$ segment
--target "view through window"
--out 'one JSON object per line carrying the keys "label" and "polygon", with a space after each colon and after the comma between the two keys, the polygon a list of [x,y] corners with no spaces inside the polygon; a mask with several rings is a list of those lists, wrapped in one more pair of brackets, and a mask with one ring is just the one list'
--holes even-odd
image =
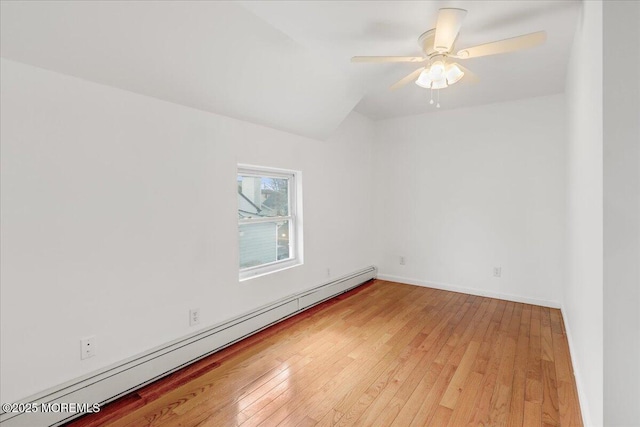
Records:
{"label": "view through window", "polygon": [[239,229],[239,259],[240,277],[245,278],[281,269],[296,261],[295,242],[295,176],[294,172],[267,170],[263,170],[256,168],[239,168],[237,179]]}

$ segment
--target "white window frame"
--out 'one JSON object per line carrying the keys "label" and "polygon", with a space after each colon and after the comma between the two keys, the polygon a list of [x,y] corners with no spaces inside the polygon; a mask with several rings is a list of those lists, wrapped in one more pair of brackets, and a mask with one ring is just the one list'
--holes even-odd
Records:
{"label": "white window frame", "polygon": [[[240,281],[251,279],[287,269],[302,264],[302,255],[301,244],[302,238],[301,215],[301,172],[288,170],[252,165],[238,164],[236,177],[243,176],[279,178],[288,180],[288,215],[284,216],[271,217],[238,219],[238,233],[241,225],[271,222],[289,221],[289,232],[290,258],[281,260],[246,268],[240,268],[238,263]],[[238,254],[240,249],[238,240]]]}

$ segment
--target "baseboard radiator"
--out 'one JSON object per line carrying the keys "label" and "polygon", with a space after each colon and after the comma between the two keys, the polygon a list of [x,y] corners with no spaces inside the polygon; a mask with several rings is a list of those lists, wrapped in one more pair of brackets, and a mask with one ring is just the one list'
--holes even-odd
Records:
{"label": "baseboard radiator", "polygon": [[[71,413],[61,405],[70,403],[83,404],[100,403],[101,406],[146,385],[270,326],[322,302],[352,289],[376,277],[377,269],[372,266],[299,293],[279,300],[219,324],[138,355],[112,366],[100,370],[41,393],[22,400],[23,403],[34,404],[38,411],[34,413],[0,413],[0,425],[4,427],[25,426],[56,426],[82,415],[82,413]],[[42,404],[51,411],[42,412]]]}

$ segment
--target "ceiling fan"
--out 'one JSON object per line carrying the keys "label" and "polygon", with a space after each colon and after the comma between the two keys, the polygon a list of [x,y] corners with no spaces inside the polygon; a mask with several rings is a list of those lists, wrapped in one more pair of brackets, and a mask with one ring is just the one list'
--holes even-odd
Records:
{"label": "ceiling fan", "polygon": [[466,75],[470,78],[477,79],[471,72],[450,59],[457,59],[461,60],[516,51],[536,46],[546,42],[546,31],[541,31],[479,45],[459,50],[454,50],[454,45],[467,12],[463,9],[453,8],[441,8],[439,12],[436,27],[422,34],[418,39],[418,43],[423,52],[423,56],[356,56],[351,59],[352,62],[369,62],[376,63],[405,62],[425,64],[391,86],[391,90],[397,89],[412,81],[423,88],[442,89],[457,82]]}

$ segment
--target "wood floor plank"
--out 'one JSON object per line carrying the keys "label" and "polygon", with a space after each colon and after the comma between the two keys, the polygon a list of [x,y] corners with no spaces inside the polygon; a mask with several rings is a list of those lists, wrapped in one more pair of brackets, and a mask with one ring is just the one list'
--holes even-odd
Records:
{"label": "wood floor plank", "polygon": [[574,382],[559,381],[557,385],[558,387],[560,425],[567,426],[582,426],[583,422],[579,406],[576,386]]}
{"label": "wood floor plank", "polygon": [[[413,349],[420,354],[424,354],[424,352],[420,352],[420,347],[430,336],[425,336],[424,332],[420,332],[416,336],[419,340],[413,339],[408,345],[401,341],[397,343],[395,351],[388,354],[382,361],[387,368],[376,379],[361,396],[357,401],[355,401],[360,391],[357,387],[351,389],[349,393],[335,406],[335,409],[344,413],[343,417],[338,424],[342,426],[353,425],[381,393],[390,383],[395,376],[402,368],[406,360],[413,353],[405,351]],[[419,324],[414,327],[414,332],[407,334],[406,341],[412,336],[415,331],[422,329],[422,325]],[[406,350],[398,354],[403,348]],[[370,374],[377,371],[373,370]],[[388,357],[389,361],[385,361]]]}
{"label": "wood floor plank", "polygon": [[100,413],[78,419],[68,425],[75,427],[109,426],[113,427],[300,426],[495,426],[582,426],[582,421],[565,328],[560,310],[384,281],[375,280],[249,337],[104,407]]}
{"label": "wood floor plank", "polygon": [[556,376],[558,381],[565,381],[569,382],[573,380],[573,375],[568,347],[566,343],[566,339],[560,334],[553,333],[552,338],[554,350],[554,361],[556,369]]}
{"label": "wood floor plank", "polygon": [[438,363],[432,363],[425,375],[403,407],[392,425],[397,427],[411,425],[428,425],[429,420],[433,417],[440,401],[449,383],[455,372],[456,367],[453,365],[442,365]]}
{"label": "wood floor plank", "polygon": [[[525,401],[524,408],[524,413],[523,424],[522,422],[523,427],[537,427],[542,425],[542,403],[533,401]],[[571,426],[571,423],[566,425]]]}
{"label": "wood floor plank", "polygon": [[559,412],[558,397],[555,367],[554,363],[546,360],[542,360],[543,384],[542,420],[546,424],[556,426],[560,426]]}
{"label": "wood floor plank", "polygon": [[541,310],[541,344],[542,354],[541,356],[542,360],[553,361],[553,345],[551,324],[549,308],[543,307]]}
{"label": "wood floor plank", "polygon": [[456,370],[454,375],[450,381],[448,386],[439,404],[453,410],[455,408],[458,398],[463,390],[463,386],[471,372],[480,345],[478,342],[472,341],[468,346],[461,361]]}
{"label": "wood floor plank", "polygon": [[[365,414],[355,421],[355,425],[372,425],[380,422],[380,417],[393,421],[388,414],[395,413],[401,401],[403,407],[405,401],[396,395],[403,395],[399,389],[412,390],[416,384],[409,380],[411,378],[416,379],[420,377],[416,374],[428,366],[449,337],[450,332],[444,329],[447,325],[451,314],[439,315],[448,305],[429,304],[432,308],[426,318],[431,317],[432,322],[435,326],[423,329],[420,336],[424,336],[428,330],[430,332],[418,346],[413,354],[379,395],[373,401]],[[448,304],[454,304],[455,300],[447,298]]]}
{"label": "wood floor plank", "polygon": [[[374,399],[369,399],[367,395],[363,396],[363,401],[359,408],[353,408],[353,412],[349,408],[356,405],[356,400],[363,389],[356,387],[350,390],[340,401],[335,407],[336,410],[343,413],[343,417],[351,417],[339,424],[344,425],[349,425],[357,420],[361,414],[357,409],[366,409],[364,404],[368,401],[369,405]],[[423,326],[420,324],[415,325],[412,321],[412,331],[403,332],[395,337],[405,337],[397,341],[393,342],[396,347],[395,351],[385,357],[395,358],[400,350],[407,345],[407,341],[412,337],[417,330],[422,330]],[[375,389],[372,388],[370,397],[376,398],[373,395]],[[435,328],[431,330],[432,333],[440,329]],[[419,347],[423,347],[425,343],[421,343]],[[424,341],[430,340],[429,335]],[[377,370],[373,370],[372,372],[377,372]],[[432,312],[432,316],[436,315]],[[389,344],[393,343],[389,340]],[[384,358],[381,362],[385,362]],[[388,364],[389,362],[384,363]]]}
{"label": "wood floor plank", "polygon": [[400,398],[394,397],[390,402],[385,408],[385,411],[380,414],[380,416],[375,419],[374,423],[370,424],[365,424],[369,426],[386,427],[390,426],[394,422],[398,415],[401,409],[405,404],[406,402]]}
{"label": "wood floor plank", "polygon": [[496,304],[489,324],[482,339],[482,342],[473,368],[474,372],[477,372],[481,374],[485,374],[491,355],[494,349],[494,345],[497,339],[500,325],[504,312],[507,303],[503,301],[493,300]]}
{"label": "wood floor plank", "polygon": [[503,354],[499,369],[495,388],[491,402],[491,407],[489,413],[489,421],[491,425],[502,425],[506,424],[509,414],[511,402],[511,394],[514,372],[514,365],[516,353],[516,340],[521,320],[522,308],[522,304],[516,304],[508,327],[506,331],[507,335],[503,350]]}
{"label": "wood floor plank", "polygon": [[305,387],[300,384],[293,384],[285,390],[285,392],[277,396],[267,405],[254,415],[246,420],[242,425],[245,426],[254,426],[261,425],[263,426],[276,425],[282,421],[289,415],[289,411],[301,405],[303,401],[309,399],[332,377],[340,373],[341,371],[354,362],[354,360],[348,356],[344,356],[328,366],[316,370],[304,380]]}
{"label": "wood floor plank", "polygon": [[550,319],[551,323],[552,333],[562,335],[563,333],[563,328],[561,324],[561,319],[560,310],[556,309],[549,309]]}
{"label": "wood floor plank", "polygon": [[455,427],[466,424],[472,412],[482,383],[483,375],[476,372],[471,372],[468,377],[466,382],[459,396],[453,409],[448,425],[452,427]]}
{"label": "wood floor plank", "polygon": [[452,410],[448,408],[442,406],[438,406],[432,421],[431,425],[438,426],[447,426],[452,414]]}
{"label": "wood floor plank", "polygon": [[[475,299],[471,310],[468,311],[456,326],[447,344],[436,358],[436,362],[444,359],[441,355],[445,354],[450,355],[442,369],[440,363],[436,363],[432,366],[437,369],[438,377],[434,380],[426,375],[414,391],[394,423],[398,425],[405,425],[409,421],[414,425],[428,425],[437,410],[438,403],[444,400],[451,402],[456,400],[463,387],[461,383],[469,373],[474,364],[474,359],[480,345],[478,341],[471,341],[476,325],[480,324],[479,329],[483,329],[489,325],[480,321],[485,315],[489,304],[485,304],[479,299]],[[457,374],[456,385],[451,388],[451,383]],[[444,396],[448,389],[450,393],[445,400]]]}
{"label": "wood floor plank", "polygon": [[522,425],[524,414],[524,406],[526,386],[528,353],[530,334],[531,312],[531,306],[527,305],[523,307],[521,319],[520,330],[516,347],[516,354],[514,364],[514,371],[511,392],[511,401],[508,421],[508,425]]}
{"label": "wood floor plank", "polygon": [[531,314],[531,324],[529,346],[528,353],[525,395],[525,401],[530,402],[542,402],[542,379],[541,356],[541,311],[539,306],[533,306]]}
{"label": "wood floor plank", "polygon": [[[362,344],[347,355],[358,362],[342,372],[336,377],[327,382],[321,389],[314,394],[314,400],[309,399],[305,402],[303,401],[304,394],[296,396],[296,402],[288,403],[286,409],[281,409],[269,417],[265,423],[272,424],[280,417],[284,416],[283,423],[294,424],[301,418],[306,416],[313,417],[309,412],[317,401],[322,401],[325,396],[333,397],[342,395],[341,391],[336,391],[335,387],[349,383],[339,379],[343,376],[347,379],[351,376],[361,376],[363,372],[373,369],[382,369],[382,365],[378,358],[389,353],[394,348],[388,341],[393,334],[389,333],[390,330],[402,330],[402,320],[406,317],[401,310],[388,310],[397,315],[384,322],[377,322],[377,328],[385,331],[377,340],[369,342],[365,339]],[[411,340],[411,335],[407,335],[405,330],[404,340],[399,347],[398,352]],[[414,332],[418,333],[422,325],[413,325]],[[342,408],[337,408],[337,412],[344,414]],[[344,393],[352,392],[351,388],[347,388]],[[370,337],[376,337],[374,332]],[[371,330],[371,325],[366,329]],[[387,355],[383,357],[393,358]]]}
{"label": "wood floor plank", "polygon": [[554,358],[556,370],[556,385],[558,396],[558,408],[560,420],[560,425],[571,425],[582,426],[583,422],[580,411],[575,380],[571,360],[567,339],[560,312],[556,310],[561,333],[553,333]]}
{"label": "wood floor plank", "polygon": [[[325,368],[318,367],[305,376],[298,378],[296,382],[291,384],[287,392],[293,396],[293,398],[280,398],[275,402],[270,403],[267,409],[272,412],[266,418],[268,421],[266,425],[277,423],[289,416],[292,411],[314,402],[315,401],[306,398],[312,395],[320,397],[325,395],[334,384],[338,382],[335,378],[339,378],[346,372],[351,371],[342,369],[336,371],[331,375],[327,374]],[[376,363],[379,356],[388,352],[390,348],[384,344],[384,337],[372,343],[368,343],[365,339],[351,344],[357,344],[357,347],[370,346],[372,352],[368,353],[364,352],[355,358],[351,355],[354,350],[352,346],[346,347],[343,355],[353,361],[358,361],[359,363],[350,363],[343,368],[352,370],[363,369]],[[250,419],[249,425],[256,425],[254,420]],[[304,389],[300,386],[305,383]]]}
{"label": "wood floor plank", "polygon": [[[319,392],[314,395],[314,399],[300,406],[296,411],[300,416],[306,414],[315,418],[318,411],[322,412],[323,408],[331,408],[344,416],[348,415],[349,409],[370,385],[367,380],[354,383],[348,380],[354,377],[359,378],[369,374],[369,378],[384,377],[385,372],[393,374],[397,368],[397,359],[403,360],[404,357],[400,355],[399,351],[406,350],[406,346],[393,347],[386,343],[384,348],[386,352],[364,354],[352,368],[344,371]],[[295,424],[296,418],[291,413],[287,418],[287,423]],[[412,335],[408,334],[407,341],[411,340]],[[356,416],[353,412],[350,417]],[[322,402],[317,406],[317,401]],[[416,328],[415,333],[419,333]]]}
{"label": "wood floor plank", "polygon": [[[404,365],[396,374],[389,383],[374,399],[364,413],[355,421],[354,425],[359,426],[367,426],[372,425],[385,415],[385,407],[396,405],[399,400],[395,396],[401,385],[403,385],[416,366],[426,355],[426,351],[415,348],[413,353]],[[393,399],[397,400],[393,404]],[[403,407],[405,402],[402,403]]]}
{"label": "wood floor plank", "polygon": [[[392,425],[405,426],[412,421],[421,407],[426,404],[436,405],[454,373],[456,368],[454,364],[449,364],[449,369],[445,370],[446,381],[441,381],[441,387],[437,387],[437,394],[431,393],[425,401],[424,395],[435,389],[434,383],[442,376],[442,372],[454,348],[452,343],[459,341],[454,336],[454,332],[462,322],[470,306],[469,302],[464,302],[465,297],[461,295],[454,300],[455,304],[463,302],[455,316],[450,315],[440,321],[441,328],[439,337],[435,344],[430,345],[427,354],[416,369],[414,375],[401,387],[396,396],[405,403]],[[442,364],[439,360],[445,361]]]}
{"label": "wood floor plank", "polygon": [[511,322],[515,305],[514,303],[509,302],[503,304],[504,307],[500,321],[491,339],[491,344],[492,352],[483,378],[483,382],[481,386],[482,391],[476,402],[475,408],[473,412],[473,418],[470,417],[470,425],[476,426],[480,425],[484,426],[489,424],[490,411],[492,402],[497,399],[494,395],[497,385],[499,369],[502,361],[504,348],[507,337],[508,326]]}
{"label": "wood floor plank", "polygon": [[[196,392],[185,392],[181,394],[191,396],[186,401],[172,409],[173,413],[181,415],[206,405],[207,412],[215,412],[230,404],[235,404],[243,396],[245,391],[251,390],[251,386],[266,377],[265,373],[273,371],[272,364],[279,363],[275,366],[280,366],[284,363],[279,362],[277,358],[253,363],[243,363],[239,365],[229,364],[224,371],[219,369],[218,373],[223,374],[226,370],[226,375],[215,375],[203,376],[201,380],[192,382],[197,386],[202,380],[201,389]],[[339,344],[329,341],[318,341],[317,346],[317,352],[321,354],[330,349],[340,349],[343,345],[347,345],[349,341],[345,340]],[[301,359],[300,363],[292,365],[294,370],[301,369],[309,362],[305,359]],[[216,390],[210,393],[202,393],[212,388]],[[253,366],[254,370],[248,370],[246,366]]]}
{"label": "wood floor plank", "polygon": [[417,347],[409,347],[410,350],[406,356],[402,356],[372,384],[360,398],[344,415],[339,424],[344,426],[351,425],[370,425],[375,422],[381,411],[396,393],[400,384],[404,381],[425,353]]}
{"label": "wood floor plank", "polygon": [[[409,356],[410,350],[422,342],[415,339],[424,336],[420,331],[423,325],[412,321],[414,317],[405,315],[398,316],[395,322],[389,322],[384,336],[389,336],[391,331],[395,336],[400,332],[404,339],[399,341],[389,340],[385,344],[392,350],[385,355],[379,363],[372,367],[376,360],[371,353],[370,349],[360,352],[362,356],[367,356],[370,363],[365,362],[354,365],[355,372],[347,370],[328,384],[332,387],[323,390],[323,395],[317,394],[312,404],[299,408],[298,414],[294,413],[288,417],[288,421],[295,422],[297,416],[304,414],[309,417],[321,420],[330,407],[336,412],[329,418],[333,419],[339,414],[343,415],[347,414],[349,404],[353,403],[362,389],[354,388],[350,381],[351,377],[361,376],[365,372],[370,374],[384,370],[386,366],[395,371],[397,362],[402,361]],[[416,300],[418,308],[422,303],[420,300]],[[386,377],[383,371],[381,378]],[[409,330],[405,326],[410,326]],[[349,354],[353,357],[353,352]]]}

